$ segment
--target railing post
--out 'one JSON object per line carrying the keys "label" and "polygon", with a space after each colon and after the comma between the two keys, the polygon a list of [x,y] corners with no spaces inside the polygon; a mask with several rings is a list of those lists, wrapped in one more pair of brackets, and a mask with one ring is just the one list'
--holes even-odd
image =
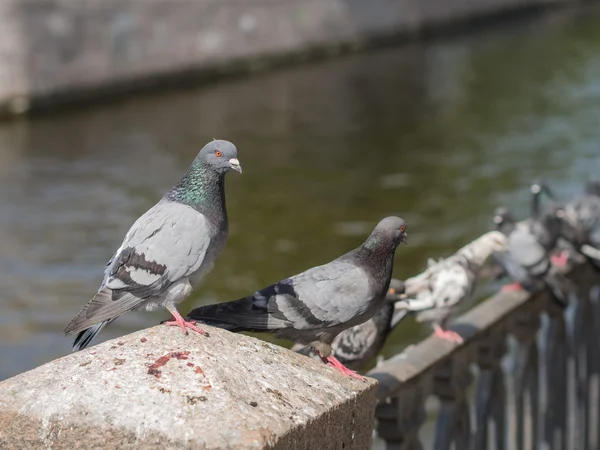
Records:
{"label": "railing post", "polygon": [[468,358],[455,355],[436,372],[434,380],[434,393],[440,399],[441,404],[436,426],[436,434],[434,444],[434,450],[449,450],[453,442],[456,449],[470,449],[471,441],[471,429],[469,405],[466,396],[466,391],[473,378],[471,372]]}
{"label": "railing post", "polygon": [[387,450],[422,450],[423,447],[419,437],[419,432],[426,419],[427,415],[425,409],[425,398],[422,387],[417,386],[413,389],[406,389],[397,397],[392,398],[389,402],[378,404],[376,411],[376,416],[378,420],[378,425],[377,429],[379,437],[385,440]]}
{"label": "railing post", "polygon": [[[515,353],[514,390],[515,426],[516,450],[535,449],[539,446],[539,356],[537,342],[537,333],[540,327],[540,317],[537,311],[518,314],[515,320],[514,333],[517,344]],[[526,445],[526,425],[530,424],[529,445]],[[528,402],[524,402],[527,394]],[[524,410],[528,405],[528,411]]]}
{"label": "railing post", "polygon": [[567,406],[567,357],[566,328],[563,310],[551,303],[547,310],[549,320],[547,326],[542,328],[542,348],[543,400],[543,423],[542,450],[566,450]]}
{"label": "railing post", "polygon": [[496,333],[483,339],[482,343],[478,346],[477,360],[480,370],[480,374],[477,387],[476,398],[476,430],[474,436],[474,450],[487,450],[489,437],[488,426],[490,419],[494,422],[495,450],[505,450],[506,414],[506,393],[504,382],[504,376],[501,364],[502,358],[506,352],[506,337],[504,333]]}
{"label": "railing post", "polygon": [[568,428],[570,430],[569,443],[572,450],[589,449],[590,417],[589,389],[590,385],[590,371],[588,367],[588,353],[592,351],[588,346],[590,342],[589,334],[593,332],[594,323],[589,295],[585,294],[572,299],[574,303],[571,314],[567,314],[567,323],[569,350],[569,355],[573,363],[574,371],[572,381],[569,385],[569,393],[574,395],[570,406],[574,407],[571,418]]}
{"label": "railing post", "polygon": [[588,372],[590,376],[594,375],[596,388],[594,392],[596,396],[591,401],[594,406],[596,423],[595,426],[595,438],[591,448],[596,449],[600,446],[600,352],[598,351],[600,344],[600,285],[594,285],[588,290],[588,294],[590,301],[592,314],[593,326],[591,331],[588,335],[587,359],[588,363]]}

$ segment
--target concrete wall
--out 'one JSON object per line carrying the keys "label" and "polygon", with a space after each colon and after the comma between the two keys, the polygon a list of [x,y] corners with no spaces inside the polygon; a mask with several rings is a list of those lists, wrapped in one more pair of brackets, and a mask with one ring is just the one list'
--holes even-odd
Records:
{"label": "concrete wall", "polygon": [[24,112],[33,104],[135,89],[146,85],[164,82],[163,76],[204,73],[214,75],[224,71],[240,70],[236,62],[242,61],[245,69],[257,69],[265,64],[265,57],[296,55],[302,57],[311,50],[337,52],[340,45],[360,46],[370,39],[413,33],[425,27],[434,27],[465,19],[544,4],[567,3],[574,0],[100,0],[1,0],[0,5],[0,103],[5,111]]}
{"label": "concrete wall", "polygon": [[370,379],[366,383],[349,379],[325,365],[282,348],[253,338],[207,327],[211,336],[184,335],[179,329],[163,326],[157,326],[64,357],[0,383],[0,449],[85,449],[89,448],[148,449],[192,448],[197,449],[251,449],[362,450],[370,448],[376,395],[376,383]]}

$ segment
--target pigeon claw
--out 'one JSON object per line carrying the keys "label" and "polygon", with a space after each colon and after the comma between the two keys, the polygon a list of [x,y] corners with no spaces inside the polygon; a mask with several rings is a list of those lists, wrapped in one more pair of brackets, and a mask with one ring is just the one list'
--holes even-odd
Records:
{"label": "pigeon claw", "polygon": [[196,322],[192,320],[186,321],[176,310],[175,312],[171,312],[173,316],[173,320],[162,322],[168,326],[179,326],[186,335],[188,334],[187,329],[190,329],[203,335],[209,338],[209,334],[205,331],[196,326]]}
{"label": "pigeon claw", "polygon": [[441,339],[454,343],[462,344],[464,341],[462,337],[457,333],[453,331],[449,330],[445,330],[440,327],[437,323],[434,327],[434,331],[433,335]]}
{"label": "pigeon claw", "polygon": [[552,255],[550,256],[550,260],[553,265],[558,267],[562,267],[566,266],[569,257],[568,252],[563,250],[560,254],[556,255]]}
{"label": "pigeon claw", "polygon": [[502,292],[511,292],[520,291],[524,290],[523,286],[519,283],[512,283],[510,284],[504,285],[501,289]]}
{"label": "pigeon claw", "polygon": [[357,379],[365,383],[366,378],[351,370],[345,367],[335,356],[331,355],[323,359],[327,360],[327,364],[333,367],[338,370],[343,374],[348,377]]}

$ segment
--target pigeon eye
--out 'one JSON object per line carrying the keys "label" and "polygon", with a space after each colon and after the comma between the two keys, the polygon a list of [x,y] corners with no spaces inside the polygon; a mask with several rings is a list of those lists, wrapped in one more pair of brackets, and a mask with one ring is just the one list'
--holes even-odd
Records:
{"label": "pigeon eye", "polygon": [[404,232],[406,228],[406,225],[401,225],[399,229],[401,232]]}
{"label": "pigeon eye", "polygon": [[218,150],[215,152],[216,157],[217,156],[218,157],[222,157],[222,152]]}

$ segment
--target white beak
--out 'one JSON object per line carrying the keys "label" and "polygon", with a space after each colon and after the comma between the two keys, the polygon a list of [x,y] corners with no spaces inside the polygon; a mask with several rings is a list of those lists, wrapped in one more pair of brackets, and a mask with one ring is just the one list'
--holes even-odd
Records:
{"label": "white beak", "polygon": [[231,169],[232,169],[240,173],[241,174],[242,173],[242,169],[239,160],[236,158],[232,158],[227,162],[229,162]]}

